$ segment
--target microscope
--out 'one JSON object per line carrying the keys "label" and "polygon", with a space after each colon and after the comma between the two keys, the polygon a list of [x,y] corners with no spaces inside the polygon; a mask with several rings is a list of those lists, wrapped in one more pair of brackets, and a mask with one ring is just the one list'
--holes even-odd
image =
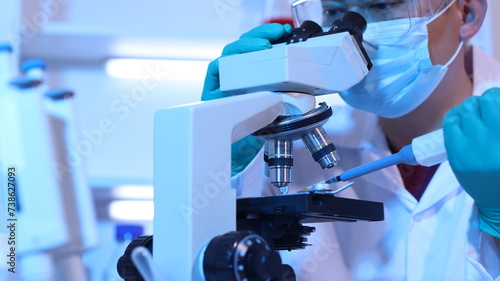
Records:
{"label": "microscope", "polygon": [[[157,111],[155,115],[154,160],[154,244],[152,236],[141,236],[131,243],[118,263],[118,271],[125,280],[149,280],[139,274],[130,257],[135,248],[141,246],[152,252],[154,264],[160,269],[156,279],[196,281],[208,280],[295,280],[295,273],[289,265],[283,264],[277,251],[302,249],[308,246],[306,237],[314,231],[314,227],[307,226],[302,223],[337,221],[378,221],[384,218],[382,203],[338,197],[328,192],[315,190],[288,195],[288,187],[292,180],[293,153],[292,142],[301,138],[320,168],[333,168],[339,160],[335,147],[322,126],[333,113],[326,103],[315,104],[315,96],[341,92],[355,85],[367,75],[372,65],[362,45],[362,35],[367,23],[361,15],[349,11],[326,31],[314,22],[306,21],[292,31],[292,35],[283,41],[273,42],[271,49],[219,58],[221,91],[236,94],[231,97],[179,106]],[[265,152],[266,172],[272,185],[280,190],[280,196],[237,198],[236,190],[231,187],[231,144],[251,134],[265,140]]]}

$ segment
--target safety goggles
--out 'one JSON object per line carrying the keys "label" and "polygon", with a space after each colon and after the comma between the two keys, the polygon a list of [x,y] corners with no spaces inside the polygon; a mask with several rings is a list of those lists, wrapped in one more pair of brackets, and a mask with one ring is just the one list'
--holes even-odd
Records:
{"label": "safety goggles", "polygon": [[327,28],[336,20],[341,18],[348,11],[353,11],[362,15],[368,23],[376,24],[378,22],[397,20],[400,22],[406,22],[409,30],[413,26],[424,23],[445,8],[450,1],[448,0],[300,0],[292,3],[292,13],[295,26],[299,26],[304,20],[311,20]]}

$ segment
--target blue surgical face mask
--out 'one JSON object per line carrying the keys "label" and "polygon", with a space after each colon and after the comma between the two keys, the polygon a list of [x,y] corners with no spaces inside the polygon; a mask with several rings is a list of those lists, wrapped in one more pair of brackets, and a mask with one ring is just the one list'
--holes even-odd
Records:
{"label": "blue surgical face mask", "polygon": [[[439,13],[429,20],[415,18],[411,19],[394,20],[369,24],[365,35],[365,48],[374,65],[369,74],[359,83],[350,89],[340,94],[344,101],[355,108],[367,111],[388,118],[396,118],[407,114],[424,102],[439,84],[446,73],[449,65],[457,56],[463,44],[461,43],[452,58],[445,65],[432,65],[429,54],[427,25],[437,18],[451,6],[455,0]],[[398,31],[407,31],[412,30],[407,34],[402,34]],[[411,21],[414,26],[409,26]]]}

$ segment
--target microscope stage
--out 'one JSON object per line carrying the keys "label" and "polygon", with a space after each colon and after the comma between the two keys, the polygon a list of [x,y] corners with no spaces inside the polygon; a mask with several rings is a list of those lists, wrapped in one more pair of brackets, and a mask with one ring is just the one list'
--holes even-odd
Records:
{"label": "microscope stage", "polygon": [[310,223],[332,221],[380,221],[384,219],[383,203],[377,202],[336,197],[332,194],[324,193],[297,193],[292,194],[264,197],[238,198],[237,203],[237,211],[238,219],[253,219],[261,217],[278,216],[298,218],[301,223]]}

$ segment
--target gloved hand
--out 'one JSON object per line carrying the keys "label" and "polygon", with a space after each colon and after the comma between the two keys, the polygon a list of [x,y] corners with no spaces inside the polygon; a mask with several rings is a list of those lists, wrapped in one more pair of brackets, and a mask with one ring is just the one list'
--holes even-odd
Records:
{"label": "gloved hand", "polygon": [[449,162],[458,180],[467,193],[475,200],[479,213],[481,230],[500,239],[500,88],[492,88],[480,96],[473,96],[468,98],[459,106],[450,110],[443,122],[444,140]]}
{"label": "gloved hand", "polygon": [[[274,41],[279,39],[288,37],[291,34],[292,28],[289,24],[282,25],[277,23],[271,23],[259,26],[242,35],[239,40],[229,44],[224,48],[221,57],[268,49],[272,47],[270,41]],[[232,147],[232,176],[244,170],[246,166],[250,163],[259,151],[264,143],[264,141],[250,135],[233,144]],[[231,94],[221,92],[219,80],[219,60],[217,59],[209,64],[204,84],[202,96],[202,100],[209,100],[232,96]]]}

